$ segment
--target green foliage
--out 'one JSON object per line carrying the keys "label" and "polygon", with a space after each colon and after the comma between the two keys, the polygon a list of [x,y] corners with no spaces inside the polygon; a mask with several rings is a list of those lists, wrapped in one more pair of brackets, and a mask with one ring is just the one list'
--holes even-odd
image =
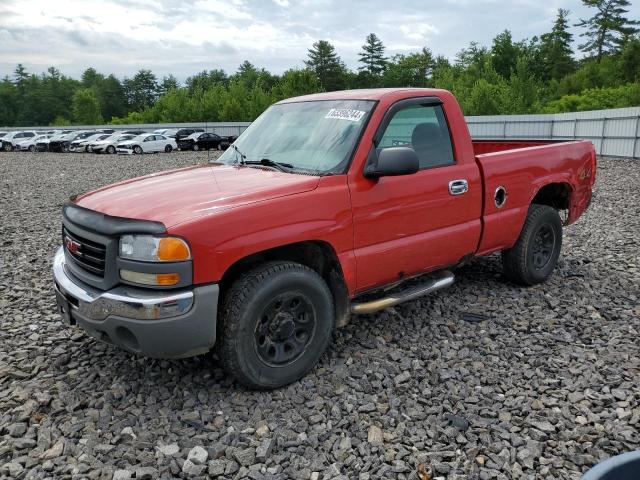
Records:
{"label": "green foliage", "polygon": [[[397,87],[436,87],[452,91],[457,97],[465,114],[473,115],[557,112],[640,105],[640,38],[634,34],[636,21],[624,18],[626,0],[583,0],[597,9],[597,13],[585,23],[588,39],[591,25],[604,25],[606,29],[601,56],[595,49],[592,55],[576,61],[573,55],[568,11],[560,9],[548,32],[528,40],[515,41],[508,29],[497,35],[488,49],[474,42],[457,53],[454,63],[425,47],[415,52],[385,57],[383,44],[375,34],[368,35],[360,55],[361,66],[356,71],[348,70],[333,46],[326,39],[315,42],[309,50],[304,69],[291,69],[278,76],[245,60],[231,76],[219,69],[205,70],[186,79],[183,87],[172,74],[159,80],[150,70],[141,70],[132,78],[121,81],[113,75],[106,76],[92,68],[85,70],[79,80],[68,78],[52,67],[40,75],[31,74],[19,63],[12,75],[0,80],[0,126],[95,124],[107,119],[113,124],[132,124],[221,121],[252,121],[270,105],[282,99],[318,92],[348,88]],[[608,6],[612,9],[606,14],[599,9]]]}
{"label": "green foliage", "polygon": [[573,36],[569,31],[569,25],[568,20],[569,10],[559,9],[558,13],[551,32],[541,35],[541,40],[539,50],[539,60],[542,71],[542,78],[546,80],[555,79],[560,79],[569,74],[575,70],[575,62],[573,58],[573,51],[571,47]]}
{"label": "green foliage", "polygon": [[366,38],[365,43],[362,47],[362,50],[359,54],[361,66],[358,69],[367,73],[373,79],[375,79],[381,75],[386,69],[387,60],[384,55],[385,48],[383,42],[377,37],[375,33],[370,33]]}
{"label": "green foliage", "polygon": [[313,44],[312,48],[308,50],[308,58],[305,62],[306,67],[314,73],[321,88],[327,91],[341,90],[344,86],[346,67],[336,52],[334,46],[327,41],[323,40],[319,40]]}
{"label": "green foliage", "polygon": [[580,36],[585,37],[586,41],[579,48],[584,52],[594,54],[599,61],[605,52],[617,50],[623,45],[624,39],[637,33],[638,29],[634,27],[640,24],[638,21],[629,19],[624,15],[628,13],[627,7],[631,6],[629,0],[582,0],[583,4],[588,7],[595,8],[597,11],[594,16],[588,19],[581,19],[577,26],[587,28]]}
{"label": "green foliage", "polygon": [[97,125],[103,123],[103,119],[101,114],[99,101],[95,92],[92,88],[79,88],[75,93],[72,100],[73,119],[76,124],[85,125]]}
{"label": "green foliage", "polygon": [[618,108],[640,104],[640,83],[631,83],[624,86],[604,88],[594,88],[586,90],[578,95],[573,94],[564,96],[557,100],[551,102],[542,110],[546,113],[555,113],[581,111],[594,110],[606,108]]}

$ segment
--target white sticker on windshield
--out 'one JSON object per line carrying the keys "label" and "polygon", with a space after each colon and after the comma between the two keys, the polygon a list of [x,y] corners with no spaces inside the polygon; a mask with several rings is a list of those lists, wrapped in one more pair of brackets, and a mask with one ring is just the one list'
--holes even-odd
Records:
{"label": "white sticker on windshield", "polygon": [[353,109],[331,108],[325,117],[327,119],[337,119],[358,122],[362,119],[366,112],[358,110]]}

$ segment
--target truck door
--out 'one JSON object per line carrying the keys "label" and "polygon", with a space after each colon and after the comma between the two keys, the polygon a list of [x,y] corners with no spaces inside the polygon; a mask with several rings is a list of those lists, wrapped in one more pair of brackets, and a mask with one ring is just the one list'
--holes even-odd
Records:
{"label": "truck door", "polygon": [[357,271],[357,290],[362,291],[407,277],[455,264],[464,257],[476,251],[481,232],[481,213],[482,191],[480,174],[475,162],[455,158],[449,128],[443,107],[435,96],[400,101],[389,108],[375,136],[368,161],[374,161],[382,149],[397,146],[408,146],[415,150],[419,159],[420,169],[417,173],[394,177],[384,177],[374,180],[359,176],[350,184],[354,226],[354,242]]}

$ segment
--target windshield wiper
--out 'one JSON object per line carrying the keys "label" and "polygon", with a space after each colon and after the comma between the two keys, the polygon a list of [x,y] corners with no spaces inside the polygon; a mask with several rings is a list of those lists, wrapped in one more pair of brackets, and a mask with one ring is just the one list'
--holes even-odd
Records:
{"label": "windshield wiper", "polygon": [[244,161],[244,165],[261,165],[274,168],[278,170],[283,172],[287,172],[294,168],[292,164],[274,161],[270,159],[264,158],[259,161]]}
{"label": "windshield wiper", "polygon": [[240,151],[236,145],[232,144],[230,146],[234,149],[239,156],[240,157],[236,156],[236,163],[242,165],[244,165],[245,164],[246,156]]}

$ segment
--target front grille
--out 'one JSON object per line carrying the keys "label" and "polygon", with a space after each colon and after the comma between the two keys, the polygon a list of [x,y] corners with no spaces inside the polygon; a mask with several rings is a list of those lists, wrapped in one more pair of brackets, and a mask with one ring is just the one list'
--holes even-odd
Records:
{"label": "front grille", "polygon": [[102,244],[88,240],[71,232],[63,227],[63,244],[68,255],[77,266],[99,277],[104,277],[106,254],[106,246]]}

